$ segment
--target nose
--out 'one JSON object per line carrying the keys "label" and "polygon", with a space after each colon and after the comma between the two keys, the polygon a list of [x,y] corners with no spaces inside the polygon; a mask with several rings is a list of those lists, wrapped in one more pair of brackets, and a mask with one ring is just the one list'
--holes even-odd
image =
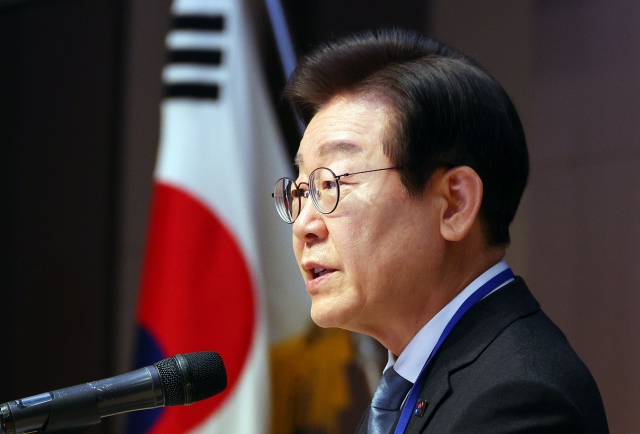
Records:
{"label": "nose", "polygon": [[325,223],[324,216],[317,210],[312,201],[311,198],[305,200],[303,205],[297,218],[293,224],[293,233],[296,238],[306,243],[310,243],[327,238],[328,233],[328,229]]}

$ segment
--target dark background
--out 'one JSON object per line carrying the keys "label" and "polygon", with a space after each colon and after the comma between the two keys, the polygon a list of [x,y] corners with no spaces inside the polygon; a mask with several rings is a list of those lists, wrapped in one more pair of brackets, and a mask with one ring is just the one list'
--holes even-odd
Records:
{"label": "dark background", "polygon": [[20,3],[0,9],[0,127],[2,192],[0,196],[2,215],[0,248],[2,253],[0,280],[4,353],[0,360],[0,402],[107,376],[111,369],[109,353],[110,313],[113,309],[114,267],[118,172],[120,80],[123,11],[121,3],[104,1],[60,0]]}
{"label": "dark background", "polygon": [[[0,369],[0,402],[130,371],[131,330],[157,142],[164,38],[170,23],[169,0],[19,0],[0,2],[0,301],[4,338]],[[532,179],[513,229],[513,241],[508,260],[514,270],[525,277],[548,314],[561,326],[596,378],[602,392],[612,433],[640,433],[640,315],[640,265],[640,188],[637,181],[640,170],[640,84],[640,6],[633,0],[425,1],[411,0],[303,1],[284,1],[298,55],[320,42],[353,31],[396,25],[424,31],[472,54],[501,81],[518,106],[527,132],[532,160]],[[297,148],[298,131],[277,97],[283,82],[261,1],[247,0],[260,29],[264,57],[290,150]],[[91,432],[118,432],[104,423]]]}

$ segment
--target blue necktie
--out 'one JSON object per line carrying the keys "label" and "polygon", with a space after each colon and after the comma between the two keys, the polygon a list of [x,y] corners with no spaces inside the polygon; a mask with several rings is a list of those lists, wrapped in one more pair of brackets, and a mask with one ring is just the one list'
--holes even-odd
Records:
{"label": "blue necktie", "polygon": [[397,418],[403,401],[413,384],[401,376],[391,367],[385,371],[374,394],[371,405],[368,423],[368,434],[388,434]]}

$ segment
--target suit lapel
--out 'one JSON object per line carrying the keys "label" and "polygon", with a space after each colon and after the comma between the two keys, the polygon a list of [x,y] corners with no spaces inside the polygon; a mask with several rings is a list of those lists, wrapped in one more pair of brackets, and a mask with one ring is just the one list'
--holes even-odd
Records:
{"label": "suit lapel", "polygon": [[449,378],[452,373],[473,363],[480,355],[503,330],[518,319],[535,313],[541,308],[520,277],[516,277],[514,281],[480,301],[467,312],[453,329],[432,361],[430,365],[425,384],[420,394],[419,401],[426,401],[426,409],[420,418],[412,414],[406,432],[422,432],[435,412],[448,395],[450,388]]}
{"label": "suit lapel", "polygon": [[361,419],[357,429],[356,432],[358,434],[367,434],[368,430],[368,422],[370,410],[370,407],[367,407],[364,414]]}

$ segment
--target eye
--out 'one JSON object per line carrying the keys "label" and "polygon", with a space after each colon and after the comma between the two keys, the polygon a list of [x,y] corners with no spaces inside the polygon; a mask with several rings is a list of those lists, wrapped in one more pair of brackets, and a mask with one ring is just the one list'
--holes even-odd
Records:
{"label": "eye", "polygon": [[326,180],[321,182],[321,189],[324,190],[328,190],[335,189],[337,184],[335,180]]}

